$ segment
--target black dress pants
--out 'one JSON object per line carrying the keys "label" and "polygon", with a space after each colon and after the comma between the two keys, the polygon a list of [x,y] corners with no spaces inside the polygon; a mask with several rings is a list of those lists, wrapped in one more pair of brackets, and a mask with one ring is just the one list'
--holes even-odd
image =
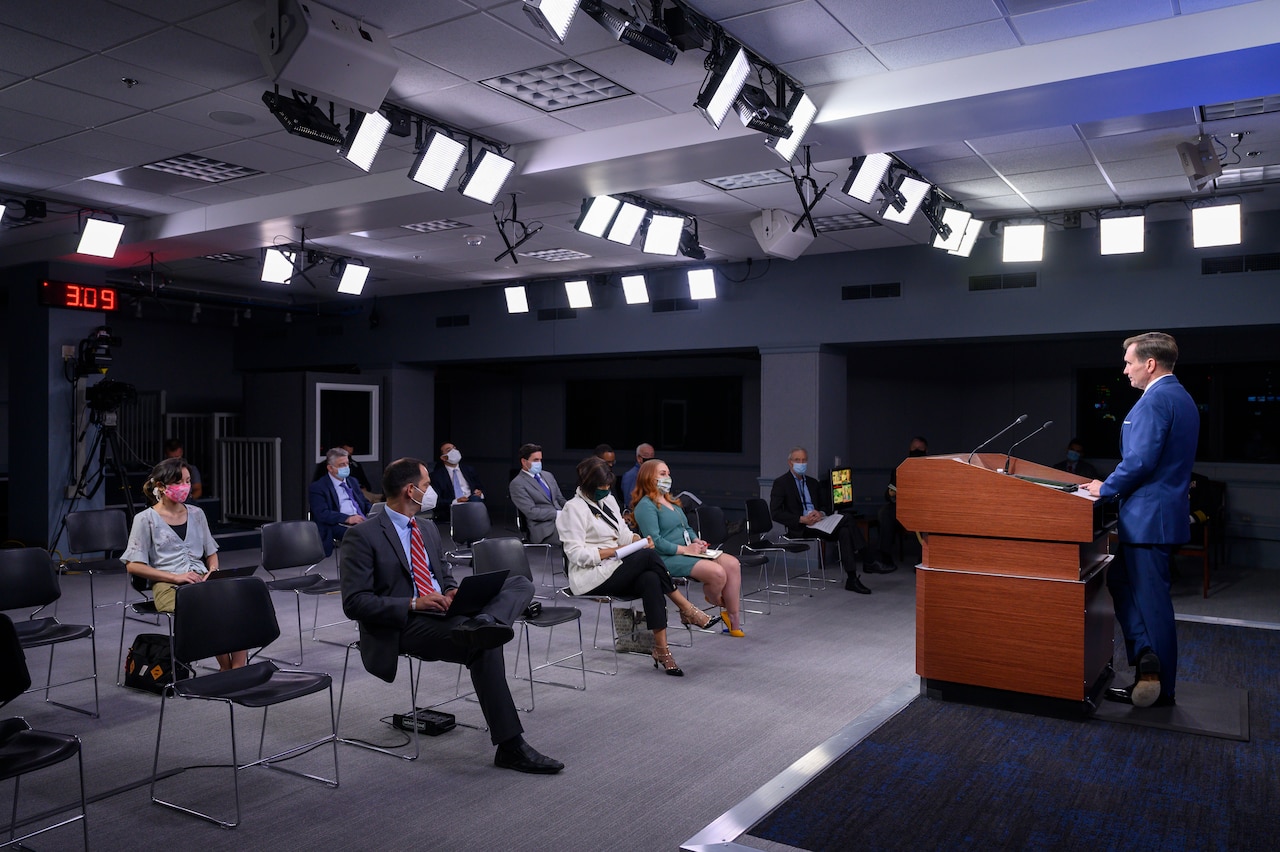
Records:
{"label": "black dress pants", "polygon": [[665,596],[675,590],[674,582],[654,548],[645,548],[634,552],[623,558],[622,562],[609,578],[587,594],[595,594],[640,597],[643,603],[647,628],[651,630],[665,629],[667,625],[667,614]]}

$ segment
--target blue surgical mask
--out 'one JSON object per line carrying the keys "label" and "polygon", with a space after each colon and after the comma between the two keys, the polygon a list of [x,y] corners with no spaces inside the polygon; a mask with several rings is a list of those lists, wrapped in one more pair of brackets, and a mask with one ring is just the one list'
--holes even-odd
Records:
{"label": "blue surgical mask", "polygon": [[343,466],[337,469],[337,478],[345,480],[349,476],[350,472],[349,466]]}
{"label": "blue surgical mask", "polygon": [[532,474],[536,475],[541,473],[543,469],[543,465],[541,461],[532,461],[530,465],[529,469]]}
{"label": "blue surgical mask", "polygon": [[801,462],[799,463],[794,463],[792,466],[795,474],[802,476],[807,473],[807,462]]}
{"label": "blue surgical mask", "polygon": [[1073,450],[1068,450],[1066,454],[1068,461],[1072,462],[1076,462],[1080,461],[1081,457],[1081,453],[1077,451]]}

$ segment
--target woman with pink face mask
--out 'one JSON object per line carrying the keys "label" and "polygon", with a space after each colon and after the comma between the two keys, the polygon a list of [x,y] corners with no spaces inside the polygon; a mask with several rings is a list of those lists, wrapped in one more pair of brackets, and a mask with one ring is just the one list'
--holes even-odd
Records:
{"label": "woman with pink face mask", "polygon": [[[151,582],[157,611],[174,612],[177,587],[184,584],[202,582],[218,567],[217,546],[202,510],[196,506],[186,504],[191,485],[189,468],[182,458],[169,458],[156,465],[143,487],[144,497],[153,505],[135,516],[127,548],[121,556],[128,573]],[[218,657],[220,670],[245,666],[246,654],[241,651]]]}

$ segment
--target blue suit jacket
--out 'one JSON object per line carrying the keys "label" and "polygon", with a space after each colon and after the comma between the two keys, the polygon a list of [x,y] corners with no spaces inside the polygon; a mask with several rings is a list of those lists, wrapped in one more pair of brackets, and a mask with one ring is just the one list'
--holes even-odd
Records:
{"label": "blue suit jacket", "polygon": [[1119,536],[1121,542],[1131,544],[1182,544],[1189,540],[1189,483],[1198,440],[1199,414],[1194,401],[1176,378],[1170,374],[1148,388],[1123,421],[1121,433],[1122,461],[1103,484],[1100,492],[1103,497],[1119,496]]}
{"label": "blue suit jacket", "polygon": [[[334,539],[341,537],[347,529],[344,525],[347,515],[341,512],[338,497],[333,487],[330,477],[327,475],[309,485],[308,494],[312,521],[317,524],[326,555],[332,552]],[[371,506],[358,484],[352,483],[352,493],[362,513],[367,517]]]}

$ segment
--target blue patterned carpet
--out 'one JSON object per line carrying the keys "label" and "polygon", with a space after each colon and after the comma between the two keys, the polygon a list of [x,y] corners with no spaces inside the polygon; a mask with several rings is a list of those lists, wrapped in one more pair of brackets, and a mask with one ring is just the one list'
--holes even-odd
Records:
{"label": "blue patterned carpet", "polygon": [[1274,850],[1280,848],[1280,631],[1179,622],[1180,681],[1218,684],[1250,689],[1250,742],[1242,742],[1097,721],[1065,721],[918,698],[754,827],[750,835],[807,850],[1096,850]]}

